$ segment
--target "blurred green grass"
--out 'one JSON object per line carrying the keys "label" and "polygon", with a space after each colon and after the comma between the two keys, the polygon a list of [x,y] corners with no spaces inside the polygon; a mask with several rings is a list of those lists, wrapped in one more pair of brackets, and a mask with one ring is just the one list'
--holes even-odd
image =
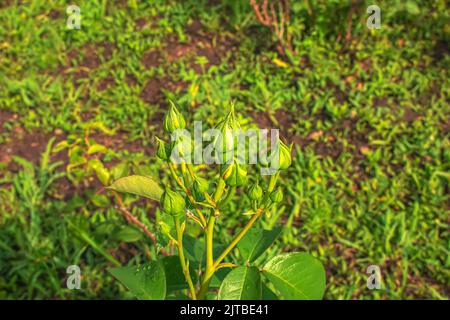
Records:
{"label": "blurred green grass", "polygon": [[[90,137],[110,148],[104,160],[111,163],[132,158],[135,170],[145,170],[162,177],[158,161],[152,154],[155,136],[161,132],[161,117],[169,97],[179,102],[189,120],[206,119],[211,124],[224,114],[230,100],[234,100],[243,125],[280,128],[283,137],[296,142],[295,162],[284,177],[288,196],[285,204],[261,224],[270,227],[280,220],[284,227],[282,236],[273,250],[308,250],[321,259],[328,271],[326,299],[375,299],[448,298],[449,279],[449,82],[448,71],[449,11],[444,1],[378,1],[382,11],[382,30],[368,30],[365,25],[367,3],[362,3],[353,17],[351,43],[339,39],[348,27],[346,1],[312,1],[314,17],[309,16],[305,2],[297,1],[291,5],[293,45],[297,54],[289,61],[277,55],[271,34],[256,22],[250,7],[231,1],[155,1],[143,3],[136,1],[80,1],[82,30],[68,30],[66,26],[65,1],[26,1],[19,5],[12,1],[0,7],[0,257],[0,298],[27,298],[48,299],[71,298],[130,298],[105,270],[109,265],[143,260],[152,253],[151,244],[140,237],[123,230],[123,222],[107,197],[97,193],[98,187],[91,176],[80,176],[77,183],[57,175],[65,171],[39,159],[50,137],[74,141],[90,132]],[[79,264],[82,271],[82,290],[65,290],[66,267]],[[365,269],[372,264],[381,266],[383,284],[381,290],[367,290]],[[159,214],[153,203],[132,207],[151,229],[156,229],[153,216]],[[237,227],[243,203],[230,203],[236,214],[220,222],[230,230]],[[50,163],[69,160],[60,154],[50,156]],[[28,164],[12,156],[28,159]],[[130,206],[136,199],[128,197]]]}

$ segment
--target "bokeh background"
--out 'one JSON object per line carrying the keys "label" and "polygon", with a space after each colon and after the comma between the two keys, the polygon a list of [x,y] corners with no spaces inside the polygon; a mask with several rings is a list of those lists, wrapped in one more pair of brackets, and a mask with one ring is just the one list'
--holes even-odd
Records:
{"label": "bokeh background", "polygon": [[[379,0],[374,3],[350,0],[290,0],[283,35],[257,19],[249,0],[195,0],[175,1],[153,0],[27,1],[1,0],[0,11],[0,299],[94,299],[131,298],[106,270],[111,266],[140,263],[153,254],[152,244],[138,229],[126,224],[98,179],[100,162],[117,177],[126,172],[150,174],[167,180],[167,175],[155,155],[155,136],[162,136],[162,119],[170,98],[177,102],[188,121],[202,120],[211,125],[226,113],[232,100],[243,127],[279,128],[284,139],[295,143],[293,166],[282,176],[286,202],[260,223],[268,229],[280,222],[284,230],[272,251],[307,250],[320,259],[327,269],[326,299],[448,299],[450,279],[449,236],[449,128],[449,10],[447,1]],[[160,212],[156,203],[126,197],[126,205],[157,234]],[[220,220],[223,241],[244,222],[241,209],[249,204],[243,195],[230,203],[230,215]],[[75,264],[81,267],[82,289],[66,289],[66,267]],[[370,291],[366,286],[368,265],[379,265],[382,277],[382,289]],[[81,10],[81,28],[77,31],[66,28],[68,4],[76,4]],[[381,28],[370,30],[366,23],[370,3],[381,7]]]}

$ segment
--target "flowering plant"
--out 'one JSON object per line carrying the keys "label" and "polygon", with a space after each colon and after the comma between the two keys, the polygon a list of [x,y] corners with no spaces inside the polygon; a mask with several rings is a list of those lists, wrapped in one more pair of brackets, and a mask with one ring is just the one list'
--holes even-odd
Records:
{"label": "flowering plant", "polygon": [[[110,272],[139,299],[164,299],[173,294],[179,299],[183,293],[192,299],[258,299],[279,297],[286,299],[321,299],[325,289],[325,273],[322,264],[306,252],[284,253],[273,256],[262,266],[259,258],[273,243],[281,232],[281,227],[265,230],[256,226],[257,221],[283,200],[283,191],[277,184],[281,173],[291,167],[291,147],[277,139],[276,146],[271,146],[278,151],[258,164],[265,166],[276,161],[276,170],[272,170],[270,175],[248,174],[249,166],[243,164],[235,154],[237,143],[234,131],[239,128],[233,109],[215,128],[219,133],[212,138],[213,154],[219,162],[209,167],[216,170],[206,178],[199,166],[186,161],[186,156],[198,147],[185,135],[176,134],[181,130],[186,130],[186,120],[172,101],[164,120],[164,131],[173,138],[168,142],[158,139],[157,156],[164,161],[170,171],[170,182],[163,186],[152,177],[135,175],[123,177],[113,182],[107,187],[121,200],[119,193],[130,193],[159,201],[163,214],[171,219],[173,228],[168,224],[162,224],[162,232],[178,250],[178,256],[165,256],[161,253],[156,259],[137,267],[112,268]],[[227,203],[236,196],[248,197],[250,205],[243,216],[247,219],[243,228],[238,231],[226,246],[217,246],[214,237],[222,219],[227,219]],[[203,239],[196,239],[202,249],[199,257],[188,253],[185,244],[187,228],[200,227]],[[237,247],[239,259],[230,259],[230,255]],[[217,276],[219,270],[225,277]],[[218,290],[211,290],[213,283]],[[158,245],[154,235],[151,239]]]}

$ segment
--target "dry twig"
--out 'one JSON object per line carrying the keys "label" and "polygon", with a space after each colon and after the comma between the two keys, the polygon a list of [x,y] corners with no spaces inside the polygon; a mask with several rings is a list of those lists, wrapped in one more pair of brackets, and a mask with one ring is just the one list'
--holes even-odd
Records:
{"label": "dry twig", "polygon": [[[157,240],[155,235],[149,230],[145,224],[138,220],[138,218],[133,215],[124,205],[121,196],[116,192],[114,192],[115,195],[118,203],[117,207],[121,213],[128,223],[133,224],[143,231],[146,236],[151,239],[155,247],[156,249],[157,247]],[[161,254],[167,256],[168,254],[164,248],[160,249]]]}
{"label": "dry twig", "polygon": [[275,35],[278,42],[277,49],[279,53],[285,56],[288,53],[293,54],[294,52],[292,48],[291,37],[288,29],[290,21],[289,6],[289,0],[277,0],[278,9],[272,1],[269,5],[268,0],[263,0],[262,3],[258,3],[257,0],[249,0],[257,19],[262,25],[268,27]]}

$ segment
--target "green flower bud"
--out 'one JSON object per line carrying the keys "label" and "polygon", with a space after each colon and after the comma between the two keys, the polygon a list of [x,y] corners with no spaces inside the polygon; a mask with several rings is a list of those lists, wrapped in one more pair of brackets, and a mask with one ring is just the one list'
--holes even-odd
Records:
{"label": "green flower bud", "polygon": [[[291,152],[293,145],[288,146],[285,144],[279,139],[278,142],[278,154],[271,154],[270,158],[269,159],[263,158],[265,157],[260,158],[260,162],[262,166],[266,167],[269,166],[274,169],[279,170],[284,170],[288,168],[291,164]],[[275,159],[276,155],[278,155],[278,159]]]}
{"label": "green flower bud", "polygon": [[259,185],[257,181],[256,183],[250,186],[248,190],[248,195],[251,200],[258,200],[262,198],[263,194],[263,190]]}
{"label": "green flower bud", "polygon": [[246,181],[247,175],[247,171],[243,168],[235,161],[234,162],[225,166],[223,171],[222,172],[222,177],[227,185],[229,186],[236,187],[242,186]]}
{"label": "green flower bud", "polygon": [[284,170],[288,168],[291,164],[291,153],[293,144],[292,143],[289,147],[280,140],[279,141],[279,168],[280,170]]}
{"label": "green flower bud", "polygon": [[218,136],[214,142],[214,147],[220,160],[220,163],[226,163],[232,159],[235,146],[235,142],[234,131],[239,128],[238,124],[235,119],[234,111],[234,107],[232,105],[231,110],[225,118],[216,125],[215,129],[220,131],[220,135]]}
{"label": "green flower bud", "polygon": [[157,137],[156,137],[158,144],[158,148],[156,154],[158,157],[159,158],[163,160],[168,160],[170,156],[171,152],[171,148],[170,144],[165,143],[165,142]]}
{"label": "green flower bud", "polygon": [[[182,132],[178,132],[174,134],[174,136],[175,140],[172,142],[171,147],[171,151],[170,155],[172,158],[172,160],[181,161],[183,158],[186,162],[190,162],[191,157],[193,156],[193,152],[194,148],[193,141],[190,136],[186,135]],[[182,133],[178,135],[177,133]]]}
{"label": "green flower bud", "polygon": [[198,177],[196,177],[193,186],[193,195],[196,201],[203,201],[205,198],[203,194],[208,191],[209,185],[208,181],[205,179]]}
{"label": "green flower bud", "polygon": [[277,189],[271,192],[270,194],[270,198],[274,203],[278,203],[282,201],[283,197],[283,193],[281,189],[282,188],[277,188]]}
{"label": "green flower bud", "polygon": [[179,112],[174,103],[170,100],[169,99],[170,107],[170,108],[164,119],[164,130],[169,133],[173,133],[175,130],[180,129],[184,129],[186,125],[185,119],[184,119],[183,115]]}
{"label": "green flower bud", "polygon": [[176,216],[182,213],[185,207],[185,199],[178,193],[172,190],[168,187],[166,187],[160,201],[162,205],[164,212],[165,212],[171,215]]}

